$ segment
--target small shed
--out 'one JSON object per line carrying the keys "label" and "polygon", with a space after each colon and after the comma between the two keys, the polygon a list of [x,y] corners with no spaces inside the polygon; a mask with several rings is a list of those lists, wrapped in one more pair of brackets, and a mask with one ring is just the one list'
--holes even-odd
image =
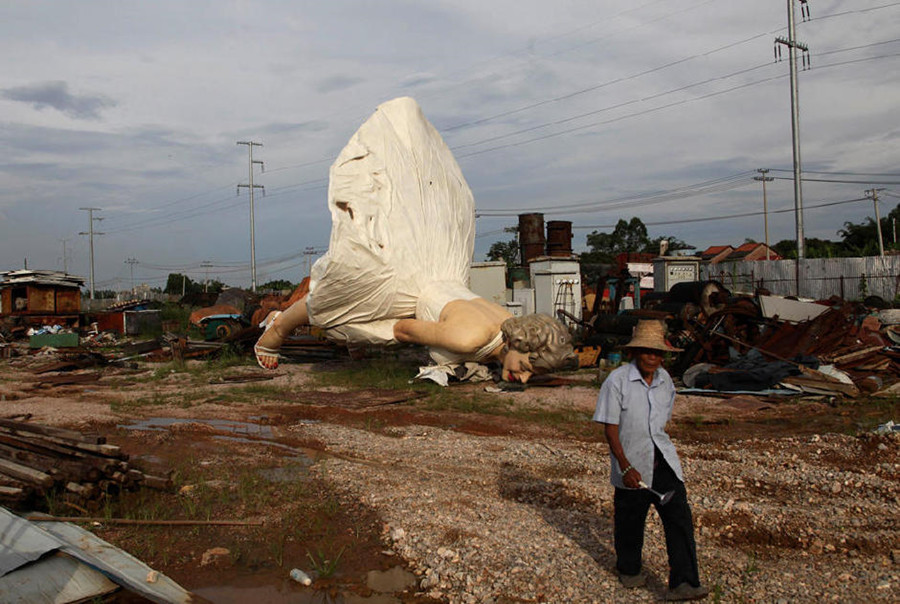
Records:
{"label": "small shed", "polygon": [[0,272],[0,318],[18,317],[28,324],[54,324],[77,325],[81,308],[81,288],[85,282],[84,278],[57,271],[24,270]]}

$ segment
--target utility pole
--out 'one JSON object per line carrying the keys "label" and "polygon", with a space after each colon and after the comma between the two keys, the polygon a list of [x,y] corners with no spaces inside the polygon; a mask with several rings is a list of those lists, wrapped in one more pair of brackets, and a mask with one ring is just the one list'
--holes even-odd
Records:
{"label": "utility pole", "polygon": [[250,206],[250,232],[251,254],[251,290],[256,293],[257,285],[256,271],[255,250],[255,235],[254,212],[254,192],[255,188],[265,189],[263,185],[254,185],[253,180],[253,168],[254,164],[259,164],[264,173],[264,163],[259,160],[253,160],[253,146],[262,146],[262,143],[250,141],[239,141],[235,144],[242,145],[247,145],[249,156],[249,184],[237,184],[237,191],[239,195],[241,187],[245,187],[249,189]]}
{"label": "utility pole", "polygon": [[311,259],[313,255],[316,255],[317,251],[312,247],[306,247],[303,253],[306,257],[307,261],[307,276],[311,276]]}
{"label": "utility pole", "polygon": [[209,274],[209,269],[213,264],[209,261],[205,261],[201,262],[201,267],[203,267],[206,269],[205,280],[205,285],[204,292],[208,294]]}
{"label": "utility pole", "polygon": [[[807,45],[796,40],[796,29],[794,15],[794,0],[787,0],[789,38],[775,37],[775,55],[776,61],[781,60],[781,45],[787,46],[789,51],[791,94],[793,159],[796,236],[798,267],[799,271],[799,262],[805,258],[805,241],[803,223],[802,188],[801,183],[801,164],[799,118],[799,107],[796,52],[799,48],[802,52],[803,69],[808,69],[810,65],[808,49]],[[809,11],[806,0],[800,0],[803,20],[809,19]]]}
{"label": "utility pole", "polygon": [[63,257],[62,255],[64,270],[64,274],[68,274],[67,265],[67,243],[70,239],[65,238],[58,240],[62,243],[62,247]]}
{"label": "utility pole", "polygon": [[877,229],[878,240],[880,256],[884,259],[884,250],[882,232],[878,202],[878,193],[881,189],[872,188],[865,191],[866,196],[872,198],[874,205],[875,218]]}
{"label": "utility pole", "polygon": [[79,235],[89,235],[90,249],[90,299],[93,300],[95,290],[94,286],[95,282],[94,261],[94,235],[102,235],[105,233],[94,232],[93,225],[93,221],[102,221],[103,217],[94,218],[93,213],[95,211],[101,211],[101,208],[85,207],[79,209],[89,212],[89,232],[80,232]]}
{"label": "utility pole", "polygon": [[767,169],[757,169],[761,176],[754,177],[754,180],[762,182],[763,188],[764,216],[765,244],[767,249],[766,252],[766,261],[770,260],[769,236],[768,223],[767,203],[766,182],[773,181],[774,177],[768,177],[767,174],[770,171]]}
{"label": "utility pole", "polygon": [[135,283],[133,273],[133,265],[140,263],[136,259],[132,258],[128,258],[123,262],[130,265],[130,269],[132,290],[132,296],[136,295]]}

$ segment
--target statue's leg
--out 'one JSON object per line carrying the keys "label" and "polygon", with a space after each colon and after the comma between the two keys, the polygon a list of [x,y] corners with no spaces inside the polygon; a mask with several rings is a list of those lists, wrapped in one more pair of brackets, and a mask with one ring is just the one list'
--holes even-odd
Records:
{"label": "statue's leg", "polygon": [[293,304],[284,311],[270,313],[265,319],[265,330],[254,347],[254,351],[257,361],[261,367],[268,369],[274,369],[278,367],[279,350],[287,336],[300,326],[309,324],[309,319],[306,302],[306,296]]}

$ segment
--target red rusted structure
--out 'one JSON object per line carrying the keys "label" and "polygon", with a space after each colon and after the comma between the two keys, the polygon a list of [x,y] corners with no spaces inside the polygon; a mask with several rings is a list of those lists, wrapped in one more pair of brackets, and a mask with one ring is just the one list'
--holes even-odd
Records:
{"label": "red rusted structure", "polygon": [[81,308],[81,288],[84,283],[83,278],[56,271],[19,270],[3,273],[0,283],[0,317],[6,320],[11,318],[28,325],[47,324],[78,325]]}

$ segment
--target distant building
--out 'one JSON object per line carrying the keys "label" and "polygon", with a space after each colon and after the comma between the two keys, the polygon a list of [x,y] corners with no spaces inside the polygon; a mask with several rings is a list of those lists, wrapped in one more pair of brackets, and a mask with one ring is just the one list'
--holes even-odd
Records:
{"label": "distant building", "polygon": [[735,262],[740,261],[763,260],[767,260],[767,249],[769,254],[768,259],[773,260],[781,260],[782,258],[776,251],[767,247],[764,243],[748,242],[736,248],[730,245],[711,246],[699,254],[702,261],[707,264],[717,264],[723,262]]}
{"label": "distant building", "polygon": [[710,264],[716,264],[720,262],[730,255],[735,249],[729,245],[721,245],[719,246],[712,246],[700,253],[699,256],[702,262]]}
{"label": "distant building", "polygon": [[727,257],[726,261],[743,261],[764,260],[768,259],[773,260],[780,260],[783,258],[776,252],[762,243],[751,242],[743,244],[737,248]]}

